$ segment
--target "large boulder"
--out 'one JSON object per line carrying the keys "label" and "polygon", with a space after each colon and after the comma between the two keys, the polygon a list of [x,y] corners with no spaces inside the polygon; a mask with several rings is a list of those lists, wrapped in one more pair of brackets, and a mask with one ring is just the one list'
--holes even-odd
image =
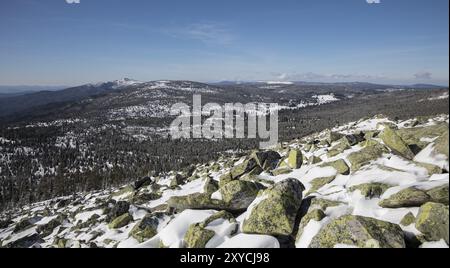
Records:
{"label": "large boulder", "polygon": [[270,173],[272,176],[276,176],[280,175],[287,174],[291,173],[293,170],[287,167],[281,168],[282,167],[275,169],[270,172]]}
{"label": "large boulder", "polygon": [[161,198],[161,194],[156,192],[141,192],[134,195],[133,196],[130,201],[134,204],[137,205],[141,205],[149,202],[150,201],[155,200]]}
{"label": "large boulder", "polygon": [[447,127],[447,131],[436,140],[435,143],[434,147],[435,151],[439,154],[445,155],[447,158],[448,160],[449,156],[449,134],[448,125]]}
{"label": "large boulder", "polygon": [[[233,215],[225,211],[221,211],[214,214],[202,222],[198,223],[191,224],[188,229],[184,237],[184,246],[187,248],[205,248],[210,241],[213,245],[210,244],[209,246],[213,246],[221,243],[223,239],[216,239],[217,241],[212,241],[210,240],[218,234],[218,237],[229,236],[233,235],[237,232],[238,226],[236,220]],[[218,228],[219,224],[222,228]],[[212,227],[215,231],[211,230]]]}
{"label": "large boulder", "polygon": [[205,181],[205,183],[203,188],[203,192],[205,193],[209,193],[211,194],[215,192],[219,189],[219,185],[218,182],[213,179],[208,177]]}
{"label": "large boulder", "polygon": [[179,174],[176,174],[172,179],[169,186],[172,187],[176,187],[183,184],[184,183],[186,179],[183,175]]}
{"label": "large boulder", "polygon": [[129,202],[125,201],[118,201],[109,211],[107,214],[107,216],[106,220],[109,222],[110,222],[116,218],[127,213],[128,213],[130,206]]}
{"label": "large boulder", "polygon": [[338,173],[343,175],[347,175],[350,173],[350,169],[346,163],[343,159],[341,159],[334,161],[325,163],[320,166],[323,167],[333,167]]}
{"label": "large boulder", "polygon": [[327,151],[327,156],[330,158],[335,156],[345,151],[346,150],[351,148],[351,146],[347,139],[345,138],[341,138],[336,145],[329,149],[328,153]]}
{"label": "large boulder", "polygon": [[342,134],[335,132],[332,131],[328,129],[325,132],[325,140],[330,144],[342,138],[343,136]]}
{"label": "large boulder", "polygon": [[[185,196],[175,196],[170,198],[167,202],[168,206],[175,209],[180,212],[189,209],[206,209],[223,210],[228,208],[224,201],[220,200],[212,199],[210,194],[206,193],[196,193]],[[229,209],[232,210],[234,209]]]}
{"label": "large boulder", "polygon": [[111,229],[116,229],[121,228],[129,224],[133,219],[133,218],[128,212],[114,219],[108,226]]}
{"label": "large boulder", "polygon": [[413,187],[408,188],[400,191],[394,194],[389,197],[384,199],[379,202],[379,206],[386,208],[391,208],[414,207],[418,207],[430,201],[431,199],[427,193],[423,191]]}
{"label": "large boulder", "polygon": [[415,225],[418,230],[424,234],[426,239],[430,241],[437,241],[443,238],[449,245],[449,207],[442,204],[429,202],[420,207],[420,209],[416,219]]}
{"label": "large boulder", "polygon": [[256,234],[279,235],[289,236],[293,233],[295,221],[302,201],[302,193],[305,189],[300,181],[291,178],[277,183],[260,193],[258,197],[250,206],[248,210],[248,216],[244,221],[242,228],[244,233]]}
{"label": "large boulder", "polygon": [[329,177],[315,178],[310,182],[311,186],[309,190],[306,195],[308,195],[317,191],[321,188],[327,184],[331,182],[335,179],[335,176],[331,176]]}
{"label": "large boulder", "polygon": [[430,142],[430,140],[436,137],[439,137],[445,134],[448,130],[448,123],[439,123],[434,125],[423,127],[403,128],[396,131],[399,136],[410,146],[416,146],[422,149],[426,147]]}
{"label": "large boulder", "polygon": [[47,223],[42,225],[39,225],[36,230],[41,236],[41,237],[45,237],[51,234],[55,228],[61,225],[64,219],[62,218],[64,217],[58,217],[56,218],[51,220]]}
{"label": "large boulder", "polygon": [[236,180],[236,179],[232,177],[231,172],[227,172],[229,173],[226,173],[220,176],[219,181],[219,187],[221,187],[234,180]]}
{"label": "large boulder", "polygon": [[39,234],[35,233],[26,236],[20,237],[16,240],[12,241],[5,245],[1,245],[1,247],[6,248],[28,248],[39,247],[39,244],[45,242],[40,236]]}
{"label": "large boulder", "polygon": [[385,127],[383,131],[379,134],[379,138],[381,138],[385,145],[389,147],[394,153],[411,160],[414,159],[415,155],[411,149],[410,148],[396,132],[396,131],[388,127]]}
{"label": "large boulder", "polygon": [[344,204],[344,203],[337,201],[320,198],[314,197],[316,198],[312,198],[310,203],[309,210],[310,211],[314,209],[320,209],[324,211],[329,207],[334,207],[339,206]]}
{"label": "large boulder", "polygon": [[257,175],[261,173],[262,171],[261,167],[259,166],[254,158],[250,158],[235,166],[231,169],[230,174],[232,178],[232,179],[236,179],[242,176],[242,175],[251,173]]}
{"label": "large boulder", "polygon": [[320,157],[319,157],[312,155],[314,156],[309,157],[308,161],[308,165],[312,165],[317,164],[323,161],[322,160]]}
{"label": "large boulder", "polygon": [[363,166],[381,157],[384,152],[386,152],[386,150],[384,146],[378,143],[365,147],[359,151],[351,153],[347,158],[351,164],[351,169],[354,171],[358,170]]}
{"label": "large boulder", "polygon": [[195,223],[195,224],[190,225],[185,235],[184,239],[185,247],[188,248],[205,248],[207,243],[209,242],[209,240],[215,236],[215,232],[212,230],[207,229],[204,227],[199,223]]}
{"label": "large boulder", "polygon": [[408,226],[414,223],[415,223],[416,218],[415,217],[413,213],[411,212],[410,212],[406,214],[402,219],[400,223],[400,224],[404,226]]}
{"label": "large boulder", "polygon": [[14,233],[18,233],[23,231],[27,229],[32,227],[33,225],[33,221],[29,218],[25,218],[21,220],[15,225],[13,232]]}
{"label": "large boulder", "polygon": [[253,182],[249,181],[240,180],[236,180],[228,183],[219,189],[222,196],[222,200],[230,207],[237,210],[246,209],[251,204],[258,194],[260,190],[264,189],[264,186],[258,183]]}
{"label": "large boulder", "polygon": [[426,169],[429,175],[440,174],[444,173],[443,172],[443,169],[440,167],[433,164],[428,163],[414,162],[412,162],[416,165],[420,167],[422,167]]}
{"label": "large boulder", "polygon": [[377,182],[373,183],[368,183],[351,186],[349,189],[350,192],[355,192],[353,191],[359,190],[364,197],[369,198],[378,198],[388,189],[393,186],[381,183],[375,183]]}
{"label": "large boulder", "polygon": [[448,172],[449,170],[449,134],[447,130],[444,134],[431,143],[416,155],[417,156],[413,159],[417,162],[431,164],[436,165]]}
{"label": "large boulder", "polygon": [[139,243],[142,243],[147,240],[151,238],[157,234],[157,228],[158,228],[161,217],[163,217],[163,214],[159,213],[154,213],[156,214],[151,214],[147,215],[134,226],[130,232],[130,236],[131,236],[136,239]]}
{"label": "large boulder", "polygon": [[363,248],[405,248],[405,242],[402,229],[398,225],[391,223],[382,221],[372,218],[350,215],[346,215],[333,220],[322,228],[316,236],[312,240],[309,246],[311,248],[332,248],[336,245],[341,244]]}
{"label": "large boulder", "polygon": [[319,222],[324,218],[326,217],[325,213],[320,209],[314,209],[310,211],[302,217],[300,222],[299,227],[297,234],[297,239],[295,240],[299,240],[303,234],[304,229],[308,224],[311,220],[313,220]]}
{"label": "large boulder", "polygon": [[344,138],[349,146],[353,146],[365,140],[364,135],[363,133],[357,133],[359,134],[355,134],[345,135]]}
{"label": "large boulder", "polygon": [[426,192],[430,197],[432,202],[446,204],[444,205],[449,205],[449,184],[445,184],[447,185],[444,185],[437,187],[431,189]]}
{"label": "large boulder", "polygon": [[134,182],[133,184],[133,188],[136,190],[137,190],[143,187],[148,186],[154,183],[156,181],[150,177],[146,177],[139,179]]}
{"label": "large boulder", "polygon": [[287,157],[281,162],[279,166],[282,168],[287,167],[293,169],[297,169],[301,167],[303,163],[303,155],[300,149],[293,149],[291,150],[290,150]]}
{"label": "large boulder", "polygon": [[272,170],[276,168],[281,157],[278,152],[272,151],[262,151],[260,152],[256,152],[252,154],[253,159],[255,159],[258,166],[262,168],[262,170],[267,171],[268,171]]}

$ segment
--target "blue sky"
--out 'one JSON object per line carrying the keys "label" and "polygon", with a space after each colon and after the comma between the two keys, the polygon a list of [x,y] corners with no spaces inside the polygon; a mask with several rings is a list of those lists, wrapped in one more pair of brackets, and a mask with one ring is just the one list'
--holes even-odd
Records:
{"label": "blue sky", "polygon": [[449,75],[449,0],[382,0],[378,3],[369,4],[366,0],[254,0],[188,0],[80,0],[80,4],[69,4],[64,0],[1,0],[0,8],[0,85],[74,85],[92,82],[112,80],[128,77],[144,81],[167,79],[181,79],[203,81],[238,80],[290,80],[334,82],[343,81],[362,81],[399,84],[432,83],[448,85]]}

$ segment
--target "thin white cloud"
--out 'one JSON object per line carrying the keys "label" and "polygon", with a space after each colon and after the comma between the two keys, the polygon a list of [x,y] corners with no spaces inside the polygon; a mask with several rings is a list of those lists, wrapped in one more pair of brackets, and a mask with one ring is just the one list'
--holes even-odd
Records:
{"label": "thin white cloud", "polygon": [[304,73],[273,73],[274,77],[275,77],[279,80],[284,81],[312,81],[316,82],[329,81],[337,81],[335,82],[344,81],[366,81],[383,79],[386,77],[370,75],[350,74],[321,74],[310,72]]}
{"label": "thin white cloud", "polygon": [[367,0],[365,1],[369,4],[380,4],[381,2],[381,0]]}
{"label": "thin white cloud", "polygon": [[425,71],[421,71],[423,72],[419,72],[413,75],[417,79],[425,80],[424,79],[428,80],[432,78],[432,73]]}
{"label": "thin white cloud", "polygon": [[166,30],[166,33],[173,37],[178,38],[183,38],[201,41],[202,42],[207,44],[230,45],[235,38],[235,37],[228,28],[221,24],[215,23],[195,23],[183,27],[177,28],[173,28]]}

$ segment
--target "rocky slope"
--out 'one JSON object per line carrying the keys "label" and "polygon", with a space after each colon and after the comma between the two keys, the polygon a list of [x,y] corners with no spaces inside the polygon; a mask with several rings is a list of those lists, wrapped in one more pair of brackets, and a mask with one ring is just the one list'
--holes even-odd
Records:
{"label": "rocky slope", "polygon": [[224,157],[217,161],[198,165],[181,172],[172,172],[156,177],[147,177],[119,189],[75,195],[46,201],[3,213],[0,222],[0,239],[2,247],[57,247],[61,248],[86,247],[186,247],[190,248],[213,247],[244,247],[248,248],[279,247],[317,248],[350,247],[402,248],[407,247],[449,247],[449,137],[448,114],[431,118],[417,118],[404,121],[393,121],[382,116],[364,119],[282,144],[270,151],[254,151],[243,157]]}

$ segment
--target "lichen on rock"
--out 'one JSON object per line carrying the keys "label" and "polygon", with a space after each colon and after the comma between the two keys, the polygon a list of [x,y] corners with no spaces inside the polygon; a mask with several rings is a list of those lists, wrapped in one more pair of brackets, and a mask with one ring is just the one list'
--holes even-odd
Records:
{"label": "lichen on rock", "polygon": [[430,201],[431,197],[427,193],[423,191],[413,187],[409,187],[394,194],[389,197],[384,199],[379,202],[379,206],[386,208],[392,208],[413,207],[418,207]]}
{"label": "lichen on rock", "polygon": [[415,226],[419,231],[423,233],[428,241],[439,241],[440,239],[444,239],[448,245],[449,243],[449,207],[442,204],[429,202],[420,207],[419,213],[416,218]]}
{"label": "lichen on rock", "polygon": [[260,195],[266,197],[253,207],[248,216],[244,221],[242,226],[243,232],[251,234],[283,235],[288,236],[293,233],[295,221],[297,215],[302,201],[302,192],[304,188],[300,181],[291,178],[280,182],[263,191]]}
{"label": "lichen on rock", "polygon": [[372,218],[350,215],[346,215],[333,220],[322,228],[316,236],[312,240],[309,246],[311,248],[332,248],[338,244],[342,244],[364,248],[403,248],[406,246],[402,229],[398,225],[391,223],[382,221]]}

